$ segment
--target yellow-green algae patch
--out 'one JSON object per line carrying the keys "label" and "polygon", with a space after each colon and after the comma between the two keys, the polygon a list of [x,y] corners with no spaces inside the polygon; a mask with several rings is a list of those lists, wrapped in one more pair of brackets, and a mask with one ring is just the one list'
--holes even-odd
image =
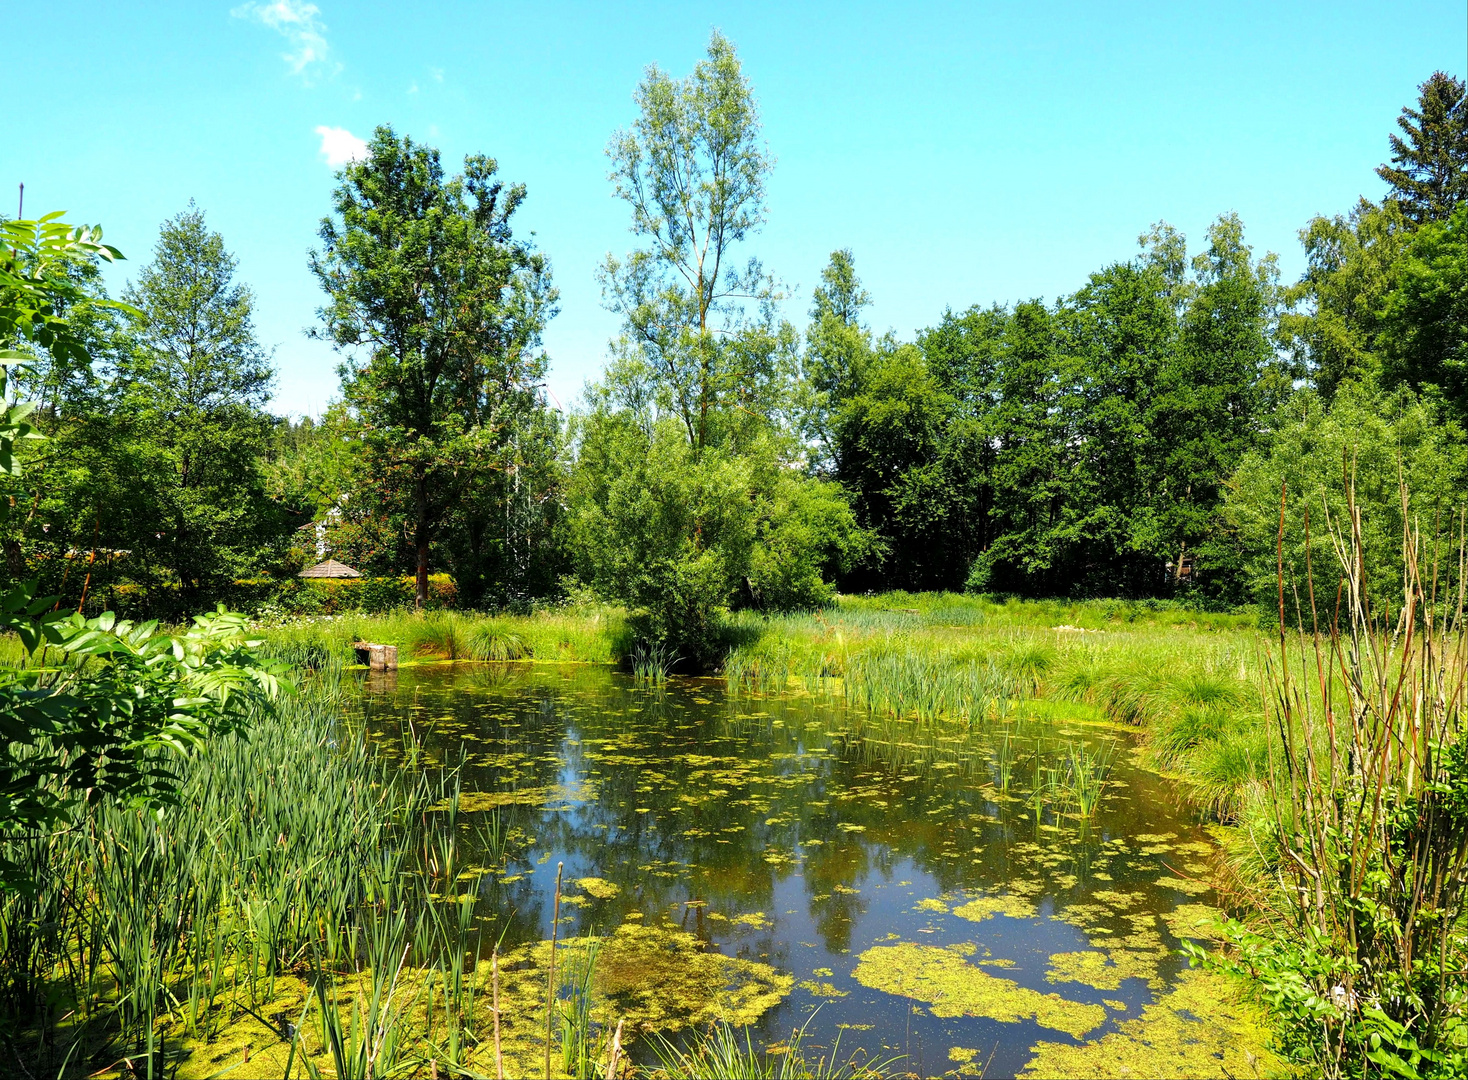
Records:
{"label": "yellow-green algae patch", "polygon": [[1156,880],[1157,887],[1174,889],[1193,895],[1200,895],[1211,890],[1213,886],[1206,882],[1192,878],[1185,878],[1173,876],[1165,876]]}
{"label": "yellow-green algae patch", "polygon": [[[753,1022],[791,993],[794,978],[762,963],[707,951],[695,936],[669,926],[645,926],[628,923],[600,942],[594,961],[593,1016],[605,1024],[624,1019],[629,1028],[666,1032],[722,1020],[739,1027]],[[537,1002],[543,1002],[550,942],[541,941],[516,949],[502,959],[505,994],[532,1016]],[[573,937],[557,948],[557,970],[566,973],[583,963],[595,939]]]}
{"label": "yellow-green algae patch", "polygon": [[1226,916],[1223,911],[1213,906],[1199,903],[1180,904],[1171,911],[1161,916],[1176,937],[1204,940],[1221,940],[1221,925]]}
{"label": "yellow-green algae patch", "polygon": [[609,899],[619,894],[621,888],[614,883],[595,877],[577,878],[575,884],[583,891],[594,898],[602,900]]}
{"label": "yellow-green algae patch", "polygon": [[1013,1022],[1031,1018],[1042,1025],[1080,1038],[1106,1020],[1106,1010],[1101,1006],[1073,1002],[1054,994],[1044,994],[990,974],[965,960],[957,951],[940,947],[904,943],[888,946],[876,946],[861,954],[853,976],[865,987],[927,1003],[935,1017],[979,1016],[1002,1022]]}
{"label": "yellow-green algae patch", "polygon": [[1035,1055],[1020,1074],[1028,1080],[1085,1076],[1105,1080],[1139,1077],[1188,1078],[1259,1077],[1281,1073],[1285,1066],[1265,1048],[1269,1032],[1260,1010],[1244,1001],[1236,984],[1227,974],[1192,968],[1182,973],[1175,988],[1145,1008],[1138,1018],[1121,1022],[1118,1030],[1094,1042],[1079,1046],[1041,1041],[1031,1049]]}
{"label": "yellow-green algae patch", "polygon": [[981,922],[997,915],[1020,919],[1034,918],[1037,914],[1035,905],[1027,898],[1009,893],[990,896],[981,896],[954,908],[951,914],[975,922]]}
{"label": "yellow-green algae patch", "polygon": [[1052,954],[1046,977],[1049,982],[1074,982],[1086,985],[1098,990],[1117,990],[1126,978],[1144,978],[1154,990],[1162,988],[1157,966],[1168,955],[1166,951],[1154,952],[1142,952],[1125,949],[1085,950]]}

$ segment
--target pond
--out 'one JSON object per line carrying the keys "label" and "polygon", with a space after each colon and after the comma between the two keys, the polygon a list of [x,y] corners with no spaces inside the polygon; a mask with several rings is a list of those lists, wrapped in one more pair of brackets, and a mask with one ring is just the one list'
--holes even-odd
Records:
{"label": "pond", "polygon": [[[1134,1054],[1145,1009],[1148,1052],[1175,1053],[1185,1043],[1219,1062],[1240,1030],[1238,1017],[1205,1018],[1196,987],[1186,1007],[1157,1012],[1191,977],[1177,947],[1184,936],[1206,938],[1217,898],[1204,883],[1215,844],[1166,781],[1139,766],[1127,735],[1077,706],[997,703],[984,723],[930,729],[878,720],[847,706],[830,686],[752,698],[729,693],[721,679],[674,679],[657,686],[593,665],[425,665],[364,679],[359,717],[384,746],[401,745],[404,726],[437,763],[462,764],[461,829],[480,838],[480,857],[458,877],[474,890],[480,924],[505,954],[550,937],[558,863],[564,867],[560,938],[679,941],[685,957],[730,958],[710,979],[743,989],[720,1001],[770,1047],[805,1025],[804,1048],[898,1060],[896,1072],[1008,1076],[1036,1063],[1037,1045],[1062,1073],[1072,1048],[1106,1039]],[[622,994],[624,1008],[649,1010],[651,997]],[[1186,1025],[1215,1026],[1195,1039]]]}

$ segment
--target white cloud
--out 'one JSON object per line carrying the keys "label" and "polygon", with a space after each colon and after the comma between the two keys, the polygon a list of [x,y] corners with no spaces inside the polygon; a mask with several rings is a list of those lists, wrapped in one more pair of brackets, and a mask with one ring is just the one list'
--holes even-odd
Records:
{"label": "white cloud", "polygon": [[444,69],[439,67],[429,67],[428,70],[431,77],[438,83],[443,83],[444,79]]}
{"label": "white cloud", "polygon": [[329,167],[333,169],[339,168],[351,161],[359,160],[366,155],[367,145],[365,141],[359,138],[345,128],[323,126],[316,127],[315,133],[321,137],[320,151]]}
{"label": "white cloud", "polygon": [[330,47],[325,36],[326,25],[320,20],[320,10],[315,4],[298,0],[272,0],[268,3],[250,0],[231,10],[232,17],[253,20],[281,34],[290,45],[290,50],[282,54],[292,73],[301,76],[309,86],[319,73],[335,74],[341,68],[330,61]]}

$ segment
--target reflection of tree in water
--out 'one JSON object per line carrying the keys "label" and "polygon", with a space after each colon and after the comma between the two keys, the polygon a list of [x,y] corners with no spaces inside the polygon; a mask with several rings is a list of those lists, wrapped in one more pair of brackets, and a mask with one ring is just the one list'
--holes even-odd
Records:
{"label": "reflection of tree in water", "polygon": [[[480,912],[491,938],[509,921],[507,943],[543,935],[551,898],[541,858],[566,861],[567,881],[596,876],[619,886],[614,897],[581,896],[563,909],[565,933],[606,932],[638,912],[651,924],[667,919],[713,946],[779,964],[786,943],[765,927],[733,923],[739,914],[759,911],[778,921],[772,907],[778,882],[803,873],[809,916],[827,951],[847,951],[870,903],[861,893],[899,872],[927,874],[944,891],[1046,878],[1046,892],[1068,901],[1088,891],[1096,868],[1108,865],[1097,846],[1114,832],[1157,831],[1162,796],[1151,779],[1114,786],[1107,809],[1087,840],[1037,830],[1023,803],[1026,758],[1016,749],[1011,803],[992,781],[992,747],[985,732],[907,749],[855,736],[845,707],[812,697],[729,701],[715,685],[680,680],[660,689],[645,688],[597,667],[536,668],[502,663],[404,671],[394,686],[364,695],[362,715],[386,751],[402,755],[402,723],[409,719],[433,762],[453,764],[465,749],[464,792],[522,794],[526,802],[501,806],[501,822],[535,839],[507,870],[512,882],[492,873],[479,879]],[[488,863],[466,830],[460,864]],[[1114,778],[1133,778],[1124,762]],[[483,809],[463,819],[484,822]]]}
{"label": "reflection of tree in water", "polygon": [[852,927],[866,910],[868,902],[860,895],[859,886],[870,870],[870,858],[866,845],[852,840],[831,840],[807,854],[805,862],[806,887],[809,898],[808,910],[817,931],[827,949],[835,953],[845,952],[850,947]]}

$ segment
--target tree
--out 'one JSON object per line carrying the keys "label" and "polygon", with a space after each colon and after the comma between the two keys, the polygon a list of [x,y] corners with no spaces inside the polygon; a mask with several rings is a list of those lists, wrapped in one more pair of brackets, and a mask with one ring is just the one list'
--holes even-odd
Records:
{"label": "tree", "polygon": [[776,610],[814,607],[830,600],[829,577],[865,555],[870,537],[858,527],[840,489],[833,483],[803,475],[784,460],[779,440],[768,438],[735,450],[721,445],[695,450],[678,418],[666,417],[650,422],[626,409],[594,407],[574,421],[577,458],[570,478],[563,534],[578,575],[602,595],[631,606],[635,631],[644,643],[659,643],[696,669],[718,662],[722,614],[734,604]]}
{"label": "tree", "polygon": [[[1274,339],[1279,296],[1277,261],[1273,253],[1254,260],[1237,215],[1222,215],[1208,230],[1208,245],[1193,261],[1195,288],[1179,324],[1179,338],[1174,359],[1162,373],[1157,397],[1147,414],[1148,427],[1157,442],[1159,471],[1152,476],[1138,502],[1150,503],[1156,538],[1142,549],[1173,561],[1176,571],[1189,551],[1197,551],[1213,534],[1225,483],[1245,453],[1257,444],[1262,422],[1288,392],[1289,382],[1278,370]],[[1211,559],[1196,567],[1198,575],[1214,574],[1214,589],[1223,586],[1229,570]]]}
{"label": "tree", "polygon": [[[135,566],[154,559],[175,574],[186,599],[197,601],[205,587],[224,588],[231,579],[258,572],[260,556],[282,525],[265,493],[258,463],[273,420],[264,412],[274,376],[269,356],[255,337],[252,290],[234,280],[237,264],[220,235],[207,229],[204,212],[193,205],[162,225],[152,261],[122,295],[135,310],[130,327],[130,347],[119,357],[108,395],[115,404],[108,419],[114,442],[125,443],[137,469],[129,481],[147,489],[143,505],[128,506],[128,535],[112,531],[120,522],[109,523],[114,546],[130,548]],[[87,508],[99,520],[106,505],[99,500]]]}
{"label": "tree", "polygon": [[539,347],[542,329],[556,309],[548,262],[529,242],[514,238],[511,219],[526,197],[525,187],[496,181],[497,162],[480,154],[466,157],[463,174],[446,180],[436,150],[413,143],[385,126],[377,128],[365,158],[342,168],[333,201],[335,217],[322,219],[321,250],[311,252],[310,266],[328,297],[318,332],[347,357],[340,369],[345,403],[359,427],[368,484],[406,522],[415,552],[418,606],[426,603],[431,549],[449,513],[477,477],[507,467],[506,446],[519,416],[533,409],[546,361]]}
{"label": "tree", "polygon": [[1327,402],[1341,383],[1380,376],[1379,316],[1394,282],[1395,268],[1412,228],[1397,205],[1390,200],[1379,207],[1362,198],[1349,215],[1315,216],[1300,233],[1308,264],[1301,280],[1284,291],[1279,329],[1300,373],[1307,377]]}
{"label": "tree", "polygon": [[821,284],[813,291],[803,370],[812,395],[805,411],[804,435],[815,443],[819,468],[831,468],[834,451],[833,416],[862,383],[872,351],[871,331],[861,323],[861,312],[872,300],[856,275],[853,256],[849,248],[832,251],[828,265],[821,271]]}
{"label": "tree", "polygon": [[1430,387],[1442,396],[1458,422],[1468,421],[1468,204],[1463,204],[1445,221],[1427,223],[1410,236],[1394,269],[1393,288],[1383,301],[1378,316],[1380,346],[1383,356],[1383,381],[1389,386],[1404,384],[1419,390]]}
{"label": "tree", "polygon": [[[22,662],[0,670],[0,837],[17,838],[69,825],[104,799],[156,807],[175,802],[176,777],[168,767],[167,754],[192,754],[210,737],[240,729],[280,691],[279,667],[255,656],[242,618],[224,611],[197,617],[192,627],[173,636],[158,634],[155,624],[136,625],[106,613],[93,620],[55,610],[53,597],[38,597],[38,581],[6,573],[0,600],[0,628],[19,639]],[[78,295],[67,265],[88,258],[118,259],[121,253],[100,243],[101,229],[70,229],[51,215],[38,221],[5,222],[3,233],[12,254],[0,258],[0,468],[0,522],[9,517],[24,467],[16,452],[18,441],[42,437],[27,421],[35,406],[10,400],[5,367],[29,360],[34,349],[86,366],[91,362],[82,334],[67,321],[66,308]],[[35,885],[21,865],[0,857],[0,891],[30,891]]]}
{"label": "tree", "polygon": [[757,387],[780,388],[761,365],[770,352],[736,347],[745,326],[776,337],[773,306],[778,297],[756,258],[739,268],[732,264],[732,249],[765,221],[765,182],[772,162],[760,141],[759,110],[732,43],[716,31],[711,37],[706,58],[680,83],[652,64],[635,94],[639,115],[632,128],[617,132],[607,148],[616,195],[632,208],[632,232],[649,243],[620,261],[609,254],[601,272],[606,304],[626,321],[623,348],[637,359],[661,406],[680,419],[691,444],[700,450],[717,436],[713,426],[722,406],[738,398],[745,411],[768,412],[777,403],[750,394]]}
{"label": "tree", "polygon": [[1394,133],[1390,135],[1391,163],[1379,166],[1376,173],[1391,186],[1390,200],[1398,204],[1406,217],[1417,225],[1446,219],[1468,196],[1468,90],[1463,81],[1438,70],[1420,86],[1417,108],[1404,107],[1396,122],[1406,139]]}
{"label": "tree", "polygon": [[1228,531],[1227,540],[1239,550],[1247,595],[1267,614],[1277,610],[1277,566],[1282,489],[1286,496],[1283,554],[1287,587],[1305,581],[1307,548],[1305,514],[1310,514],[1309,549],[1319,589],[1323,569],[1330,576],[1337,565],[1326,515],[1338,530],[1345,519],[1347,478],[1354,482],[1355,498],[1362,511],[1361,530],[1372,605],[1401,605],[1403,519],[1400,482],[1405,482],[1411,494],[1410,515],[1416,528],[1450,546],[1456,542],[1457,515],[1468,474],[1462,431],[1404,388],[1386,392],[1369,383],[1344,383],[1329,406],[1308,390],[1280,408],[1270,422],[1272,433],[1263,445],[1246,453],[1227,485],[1221,514]]}

